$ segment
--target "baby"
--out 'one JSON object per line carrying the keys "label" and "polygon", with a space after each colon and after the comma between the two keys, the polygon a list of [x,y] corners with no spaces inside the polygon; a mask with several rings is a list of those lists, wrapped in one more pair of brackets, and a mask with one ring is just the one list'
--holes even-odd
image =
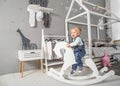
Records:
{"label": "baby", "polygon": [[74,74],[78,66],[78,72],[81,72],[83,68],[83,64],[81,59],[82,59],[83,56],[84,58],[85,53],[86,55],[84,43],[82,39],[80,37],[81,32],[81,28],[77,26],[76,26],[72,28],[71,27],[70,34],[73,39],[73,42],[69,44],[67,44],[67,47],[72,47],[74,50],[74,54],[76,63],[72,65],[72,69],[71,74]]}

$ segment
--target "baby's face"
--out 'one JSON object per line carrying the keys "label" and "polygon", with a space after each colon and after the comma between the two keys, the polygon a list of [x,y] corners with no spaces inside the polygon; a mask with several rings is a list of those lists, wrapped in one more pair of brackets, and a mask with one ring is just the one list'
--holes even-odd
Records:
{"label": "baby's face", "polygon": [[72,38],[76,38],[79,34],[75,29],[72,29],[71,32],[71,36]]}

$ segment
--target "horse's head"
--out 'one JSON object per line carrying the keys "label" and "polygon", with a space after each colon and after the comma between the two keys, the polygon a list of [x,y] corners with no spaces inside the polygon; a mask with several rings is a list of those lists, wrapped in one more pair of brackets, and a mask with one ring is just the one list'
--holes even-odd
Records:
{"label": "horse's head", "polygon": [[74,54],[72,48],[68,48],[67,46],[67,42],[60,42],[56,43],[56,44],[53,50],[58,57],[63,57],[64,55],[64,64],[66,64],[70,66],[71,65],[75,63],[76,63],[75,60]]}
{"label": "horse's head", "polygon": [[67,43],[65,42],[60,42],[56,43],[56,44],[53,50],[58,57],[63,57],[63,55],[65,52],[66,47]]}

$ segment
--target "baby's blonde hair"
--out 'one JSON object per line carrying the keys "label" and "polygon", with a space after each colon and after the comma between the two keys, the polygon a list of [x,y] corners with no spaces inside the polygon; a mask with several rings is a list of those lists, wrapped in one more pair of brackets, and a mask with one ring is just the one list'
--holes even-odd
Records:
{"label": "baby's blonde hair", "polygon": [[76,31],[80,36],[81,31],[82,31],[81,27],[77,26],[76,26],[72,28],[71,27],[70,33],[72,30],[76,30]]}

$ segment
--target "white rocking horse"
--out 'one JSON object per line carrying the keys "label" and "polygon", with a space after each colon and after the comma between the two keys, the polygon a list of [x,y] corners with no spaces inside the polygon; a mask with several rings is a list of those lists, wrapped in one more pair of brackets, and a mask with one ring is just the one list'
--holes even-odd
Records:
{"label": "white rocking horse", "polygon": [[84,57],[85,61],[85,65],[89,67],[92,71],[92,73],[88,75],[82,76],[68,76],[67,80],[66,77],[65,79],[63,75],[64,75],[65,70],[69,69],[67,68],[69,67],[73,64],[75,63],[75,59],[74,54],[72,49],[67,47],[66,46],[67,43],[65,42],[59,42],[57,43],[56,44],[56,45],[53,51],[54,51],[57,56],[62,57],[62,55],[60,51],[62,49],[64,49],[65,50],[64,55],[64,63],[60,71],[61,72],[59,72],[52,68],[47,72],[48,75],[60,81],[68,84],[77,85],[87,85],[94,84],[100,82],[104,80],[112,75],[116,74],[114,72],[113,70],[112,72],[112,70],[106,73],[104,72],[109,70],[108,69],[107,67],[102,68],[99,72],[95,64],[91,58],[87,56]]}

